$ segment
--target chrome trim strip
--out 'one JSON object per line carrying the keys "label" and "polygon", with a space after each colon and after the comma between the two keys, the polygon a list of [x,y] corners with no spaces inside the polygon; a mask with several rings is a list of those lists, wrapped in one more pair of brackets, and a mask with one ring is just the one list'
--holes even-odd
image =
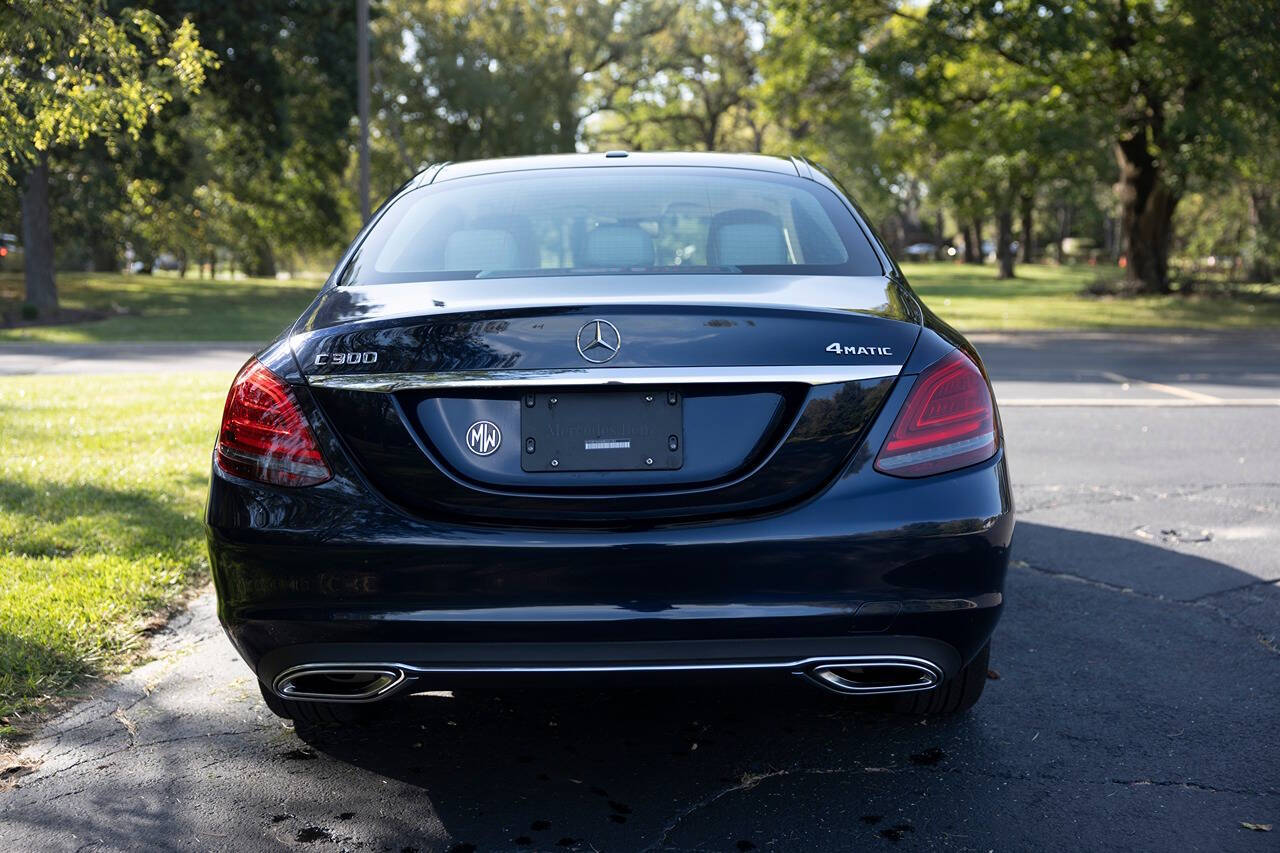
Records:
{"label": "chrome trim strip", "polygon": [[769,366],[527,369],[389,373],[310,376],[306,381],[313,387],[386,393],[407,390],[542,386],[572,387],[593,386],[746,383],[797,383],[811,386],[898,376],[902,368],[901,364],[885,365],[815,366]]}
{"label": "chrome trim strip", "polygon": [[[917,657],[894,655],[862,655],[854,656],[810,657],[799,660],[660,664],[594,664],[537,666],[469,665],[418,666],[399,663],[322,663],[297,665],[286,670],[275,679],[272,689],[286,698],[310,701],[368,702],[383,699],[420,675],[443,674],[582,674],[598,673],[764,670],[791,670],[793,674],[809,679],[838,692],[903,692],[931,689],[942,681],[942,670],[933,662]],[[352,673],[373,671],[399,672],[401,679],[366,698],[340,698],[298,693],[281,693],[277,687],[289,678],[302,674]],[[918,669],[935,678],[927,684],[883,688],[861,691],[842,689],[820,676],[818,671],[848,665],[861,666],[902,666]]]}

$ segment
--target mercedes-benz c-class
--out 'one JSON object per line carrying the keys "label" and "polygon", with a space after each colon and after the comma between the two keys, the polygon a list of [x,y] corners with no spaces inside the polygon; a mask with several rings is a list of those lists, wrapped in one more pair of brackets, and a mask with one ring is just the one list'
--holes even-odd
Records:
{"label": "mercedes-benz c-class", "polygon": [[364,227],[299,320],[245,364],[229,391],[214,455],[205,523],[221,621],[275,713],[304,722],[342,722],[391,699],[422,691],[521,684],[806,684],[910,713],[949,713],[969,708],[983,691],[1014,521],[999,417],[983,366],[971,345],[925,307],[856,206],[826,173],[803,159],[742,155],[609,152],[446,164],[427,169],[393,195]]}

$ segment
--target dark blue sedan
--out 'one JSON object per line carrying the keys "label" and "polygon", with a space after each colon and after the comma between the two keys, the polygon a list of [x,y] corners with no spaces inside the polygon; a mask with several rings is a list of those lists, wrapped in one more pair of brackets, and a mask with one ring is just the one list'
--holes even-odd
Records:
{"label": "dark blue sedan", "polygon": [[667,682],[807,684],[919,715],[971,708],[983,691],[1014,521],[999,418],[982,364],[969,343],[925,308],[854,204],[824,172],[805,160],[742,155],[609,153],[446,164],[429,168],[394,194],[356,239],[298,322],[246,364],[231,386],[214,455],[206,523],[221,620],[275,713],[309,723],[347,721],[396,696],[474,685]]}

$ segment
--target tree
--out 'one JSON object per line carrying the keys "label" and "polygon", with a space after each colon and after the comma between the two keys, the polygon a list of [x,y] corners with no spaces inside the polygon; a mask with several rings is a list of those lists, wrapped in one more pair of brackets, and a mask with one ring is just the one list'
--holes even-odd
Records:
{"label": "tree", "polygon": [[[232,253],[253,275],[274,276],[279,257],[293,251],[334,245],[357,224],[351,189],[342,185],[353,148],[351,119],[355,112],[355,4],[325,0],[263,0],[250,4],[219,4],[193,0],[153,0],[149,5],[167,18],[188,17],[199,29],[202,41],[221,61],[199,97],[173,106],[142,140],[141,150],[128,170],[137,180],[130,197],[139,234],[170,250],[211,257],[219,248]],[[192,240],[215,240],[214,244],[192,245]]]}
{"label": "tree", "polygon": [[770,17],[760,63],[762,79],[759,88],[762,112],[779,130],[765,148],[773,154],[804,156],[825,166],[865,209],[871,221],[896,248],[903,245],[900,224],[908,220],[914,192],[911,172],[926,147],[918,127],[895,121],[890,111],[891,97],[857,50],[820,37],[830,24],[820,10],[806,7],[803,12],[780,6]]}
{"label": "tree", "polygon": [[631,78],[628,70],[637,66],[636,52],[669,22],[676,9],[675,0],[583,0],[568,3],[539,0],[387,0],[375,20],[373,52],[374,173],[378,183],[389,191],[431,161],[575,151],[584,119],[608,106],[608,93]]}
{"label": "tree", "polygon": [[125,139],[137,139],[149,119],[176,94],[198,92],[213,56],[199,44],[197,29],[187,20],[171,30],[157,14],[137,9],[111,16],[99,0],[68,0],[58,3],[14,0],[0,22],[0,148],[0,178],[22,185],[26,299],[40,315],[55,314],[58,308],[49,207],[50,151],[78,149],[97,136],[113,149]]}
{"label": "tree", "polygon": [[595,130],[594,139],[602,146],[617,144],[631,149],[738,150],[761,151],[765,144],[766,124],[756,105],[764,8],[758,0],[699,0],[680,5],[667,25],[640,44],[635,63],[614,78],[603,99],[610,114]]}
{"label": "tree", "polygon": [[1258,118],[1280,112],[1280,1],[1268,0],[1006,0],[996,3],[938,0],[924,8],[891,0],[826,0],[816,4],[787,0],[789,6],[816,7],[833,21],[823,37],[858,45],[893,19],[908,23],[897,49],[910,52],[922,66],[926,59],[977,50],[991,61],[1011,64],[1042,86],[1060,88],[1105,123],[1104,133],[1114,152],[1119,177],[1116,187],[1131,282],[1136,290],[1161,293],[1170,290],[1168,267],[1174,211],[1190,180],[1220,174],[1232,155],[1241,152],[1247,131]]}

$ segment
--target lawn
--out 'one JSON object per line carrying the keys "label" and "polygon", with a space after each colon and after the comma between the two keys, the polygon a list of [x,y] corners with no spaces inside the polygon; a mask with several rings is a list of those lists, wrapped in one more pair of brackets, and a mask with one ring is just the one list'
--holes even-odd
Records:
{"label": "lawn", "polygon": [[[65,343],[128,341],[267,341],[295,320],[319,290],[322,282],[317,276],[287,280],[263,279],[217,279],[179,278],[175,274],[133,275],[102,273],[60,273],[57,280],[63,308],[109,315],[104,319],[59,325],[0,328],[0,341],[39,341]],[[23,292],[22,277],[15,273],[0,273],[0,314],[17,314]]]}
{"label": "lawn", "polygon": [[23,714],[80,685],[86,675],[113,672],[130,659],[147,617],[162,610],[208,572],[200,518],[210,455],[229,376],[216,373],[158,377],[134,375],[106,376],[0,377],[0,734],[20,723]]}
{"label": "lawn", "polygon": [[997,280],[995,265],[969,266],[951,263],[919,263],[902,265],[912,286],[934,312],[962,331],[1034,329],[1087,329],[1136,327],[1233,329],[1280,325],[1280,285],[1258,288],[1251,296],[1161,296],[1130,298],[1102,298],[1080,295],[1084,288],[1100,277],[1117,278],[1120,272],[1112,268],[1077,266],[1019,265],[1015,280]]}
{"label": "lawn", "polygon": [[[993,264],[978,267],[947,263],[903,265],[913,286],[935,312],[963,331],[1062,328],[1085,329],[1137,327],[1190,328],[1245,328],[1280,324],[1280,285],[1259,288],[1254,296],[1216,297],[1172,296],[1117,299],[1082,296],[1083,289],[1101,276],[1116,278],[1118,270],[1106,267],[1021,265],[1016,280],[998,281]],[[297,317],[320,287],[319,277],[280,281],[268,279],[202,280],[191,277],[62,273],[58,280],[65,307],[111,314],[105,319],[61,325],[0,329],[0,342],[17,340],[59,342],[158,341],[268,341]],[[22,288],[18,274],[0,272],[0,315],[17,312]]]}

